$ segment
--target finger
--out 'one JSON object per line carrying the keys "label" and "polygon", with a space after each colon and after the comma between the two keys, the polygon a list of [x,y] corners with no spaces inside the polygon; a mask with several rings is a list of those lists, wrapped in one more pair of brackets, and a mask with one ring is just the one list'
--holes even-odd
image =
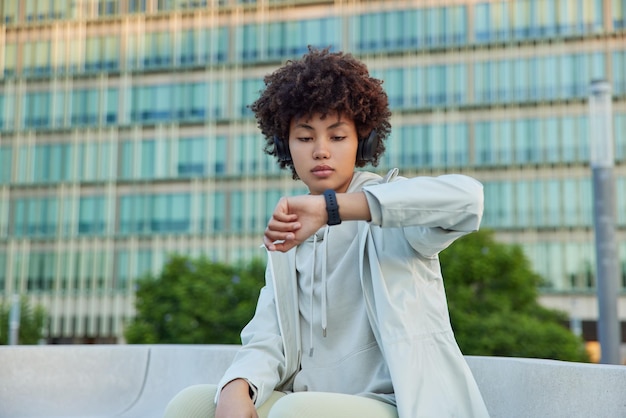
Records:
{"label": "finger", "polygon": [[298,217],[297,214],[281,212],[282,211],[275,211],[272,215],[272,219],[274,219],[281,222],[287,222],[287,223],[296,221]]}
{"label": "finger", "polygon": [[287,198],[284,197],[279,200],[271,216],[285,222],[290,222],[294,221],[298,216],[294,213],[290,213],[289,206]]}
{"label": "finger", "polygon": [[265,247],[270,251],[280,251],[284,252],[298,244],[293,239],[289,240],[271,240],[264,236],[263,240]]}
{"label": "finger", "polygon": [[298,243],[293,240],[289,241],[278,241],[272,244],[272,249],[269,248],[267,249],[271,251],[286,252],[295,247]]}
{"label": "finger", "polygon": [[264,234],[264,241],[266,244],[271,243],[273,244],[277,241],[287,241],[294,240],[295,236],[294,232],[288,231],[274,231],[267,228]]}
{"label": "finger", "polygon": [[274,231],[283,231],[281,232],[290,231],[294,231],[300,228],[301,224],[295,221],[285,221],[277,219],[273,216],[268,222],[267,229]]}
{"label": "finger", "polygon": [[270,241],[269,241],[264,238],[264,244],[265,248],[269,251],[276,251],[276,247],[275,244]]}

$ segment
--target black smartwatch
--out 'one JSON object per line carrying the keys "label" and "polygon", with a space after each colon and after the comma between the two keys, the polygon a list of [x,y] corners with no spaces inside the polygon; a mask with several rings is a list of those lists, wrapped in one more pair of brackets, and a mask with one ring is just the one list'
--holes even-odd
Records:
{"label": "black smartwatch", "polygon": [[339,215],[339,205],[338,205],[335,191],[331,189],[328,189],[323,192],[326,203],[326,209],[328,217],[327,223],[329,226],[341,224],[341,219]]}

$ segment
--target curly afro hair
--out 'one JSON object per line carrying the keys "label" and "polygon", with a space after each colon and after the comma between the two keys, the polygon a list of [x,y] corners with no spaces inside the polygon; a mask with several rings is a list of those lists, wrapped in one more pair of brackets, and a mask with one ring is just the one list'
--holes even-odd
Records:
{"label": "curly afro hair", "polygon": [[[391,129],[389,108],[387,95],[382,87],[382,81],[371,77],[365,64],[349,54],[339,52],[331,53],[328,48],[319,50],[309,46],[309,52],[300,59],[287,61],[285,65],[264,78],[265,88],[258,99],[248,107],[254,112],[260,129],[266,140],[264,150],[268,155],[278,156],[274,144],[274,137],[281,141],[288,141],[290,124],[294,117],[311,117],[316,114],[326,115],[337,113],[354,121],[360,142],[367,137],[372,130],[376,130],[379,141],[371,161],[357,159],[356,166],[361,168],[369,162],[376,167],[385,149],[384,141],[388,136]],[[278,159],[281,168],[290,167],[294,179],[298,178],[292,162]]]}

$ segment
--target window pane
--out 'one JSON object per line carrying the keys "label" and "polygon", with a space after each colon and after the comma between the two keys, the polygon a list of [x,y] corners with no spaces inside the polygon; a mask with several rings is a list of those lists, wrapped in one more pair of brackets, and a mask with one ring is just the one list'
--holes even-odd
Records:
{"label": "window pane", "polygon": [[445,17],[444,30],[447,45],[454,45],[460,44],[467,41],[466,14],[466,6],[451,6],[445,8]]}
{"label": "window pane", "polygon": [[102,65],[105,69],[110,70],[114,70],[119,69],[120,55],[119,57],[120,45],[120,36],[105,36],[102,40]]}
{"label": "window pane", "polygon": [[556,2],[553,0],[536,0],[534,5],[533,22],[533,32],[538,36],[544,37],[547,36],[554,36],[556,33]]}
{"label": "window pane", "polygon": [[180,45],[179,50],[179,54],[178,59],[181,65],[190,65],[196,63],[196,55],[195,50],[196,46],[195,37],[195,31],[192,29],[186,29],[181,32],[179,38]]}
{"label": "window pane", "polygon": [[1,253],[0,251],[0,293],[5,294],[5,289],[7,276],[8,264],[8,260],[6,252],[2,251]]}
{"label": "window pane", "polygon": [[177,174],[182,177],[195,176],[203,176],[206,174],[207,156],[207,143],[206,139],[201,137],[202,138],[180,138],[178,145],[178,153]]}
{"label": "window pane", "polygon": [[105,228],[104,217],[104,212],[105,200],[103,196],[91,196],[89,197],[81,197],[80,202],[79,215],[78,234],[83,235],[100,234],[104,232]]}
{"label": "window pane", "polygon": [[155,177],[156,155],[156,144],[154,140],[147,140],[140,143],[140,167],[139,178],[144,179],[151,179]]}
{"label": "window pane", "polygon": [[480,43],[488,42],[490,38],[490,17],[489,19],[491,3],[479,3],[474,6],[474,27],[475,31],[474,36],[476,41]]}
{"label": "window pane", "polygon": [[[613,131],[614,133],[615,147],[615,154],[616,160],[621,162],[626,160],[626,113],[618,113],[614,115],[614,127]],[[624,190],[623,188],[618,190]]]}
{"label": "window pane", "polygon": [[13,76],[16,74],[17,51],[17,47],[16,43],[5,43],[4,60],[4,77]]}
{"label": "window pane", "polygon": [[615,94],[626,94],[626,51],[616,51],[612,53],[613,71],[613,90]]}
{"label": "window pane", "polygon": [[12,146],[0,146],[0,184],[9,184],[11,180],[12,164]]}
{"label": "window pane", "polygon": [[99,124],[99,98],[100,94],[99,90],[88,90],[85,92],[86,96],[86,112],[84,116],[87,124],[92,126]]}
{"label": "window pane", "polygon": [[626,28],[626,0],[612,0],[613,21],[613,25],[615,30]]}
{"label": "window pane", "polygon": [[119,96],[119,90],[116,88],[110,88],[106,90],[105,98],[104,115],[104,124],[108,125],[117,123],[118,119],[118,114],[119,102],[118,104]]}
{"label": "window pane", "polygon": [[42,75],[46,75],[50,74],[51,70],[51,63],[50,59],[51,53],[51,43],[48,41],[39,41],[35,43],[35,56],[34,60],[35,68],[36,73]]}
{"label": "window pane", "polygon": [[85,71],[98,71],[100,68],[100,49],[101,37],[90,37],[86,39],[85,54]]}
{"label": "window pane", "polygon": [[18,15],[19,9],[18,10],[19,3],[16,1],[9,1],[5,3],[3,12],[3,16],[2,14],[4,24],[8,24],[17,23],[18,18],[19,14]]}
{"label": "window pane", "polygon": [[213,211],[211,212],[213,216],[213,230],[216,232],[223,232],[225,229],[226,208],[225,205],[225,196],[224,192],[215,192],[212,197],[213,197]]}

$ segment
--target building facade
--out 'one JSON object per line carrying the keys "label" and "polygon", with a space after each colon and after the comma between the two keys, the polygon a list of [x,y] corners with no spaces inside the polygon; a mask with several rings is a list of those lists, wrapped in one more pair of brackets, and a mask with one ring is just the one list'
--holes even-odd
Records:
{"label": "building facade", "polygon": [[563,309],[595,331],[595,265],[587,101],[589,83],[594,79],[606,79],[612,84],[621,298],[620,317],[626,319],[626,0],[417,0],[413,1],[301,0],[2,0],[0,8],[0,299],[20,293],[45,306],[52,317],[47,332],[49,342],[120,342],[125,321],[133,316],[134,279],[146,272],[158,272],[170,253],[182,253],[230,262],[265,256],[259,246],[264,225],[280,195],[305,191],[262,152],[263,142],[248,107],[263,86],[263,77],[289,58],[300,57],[310,45],[350,52],[366,61],[373,75],[383,79],[393,112],[393,130],[378,172],[397,166],[406,176],[460,172],[474,176],[485,184],[484,227],[494,229],[500,241],[521,244],[536,270],[546,279],[541,298],[547,305]]}

